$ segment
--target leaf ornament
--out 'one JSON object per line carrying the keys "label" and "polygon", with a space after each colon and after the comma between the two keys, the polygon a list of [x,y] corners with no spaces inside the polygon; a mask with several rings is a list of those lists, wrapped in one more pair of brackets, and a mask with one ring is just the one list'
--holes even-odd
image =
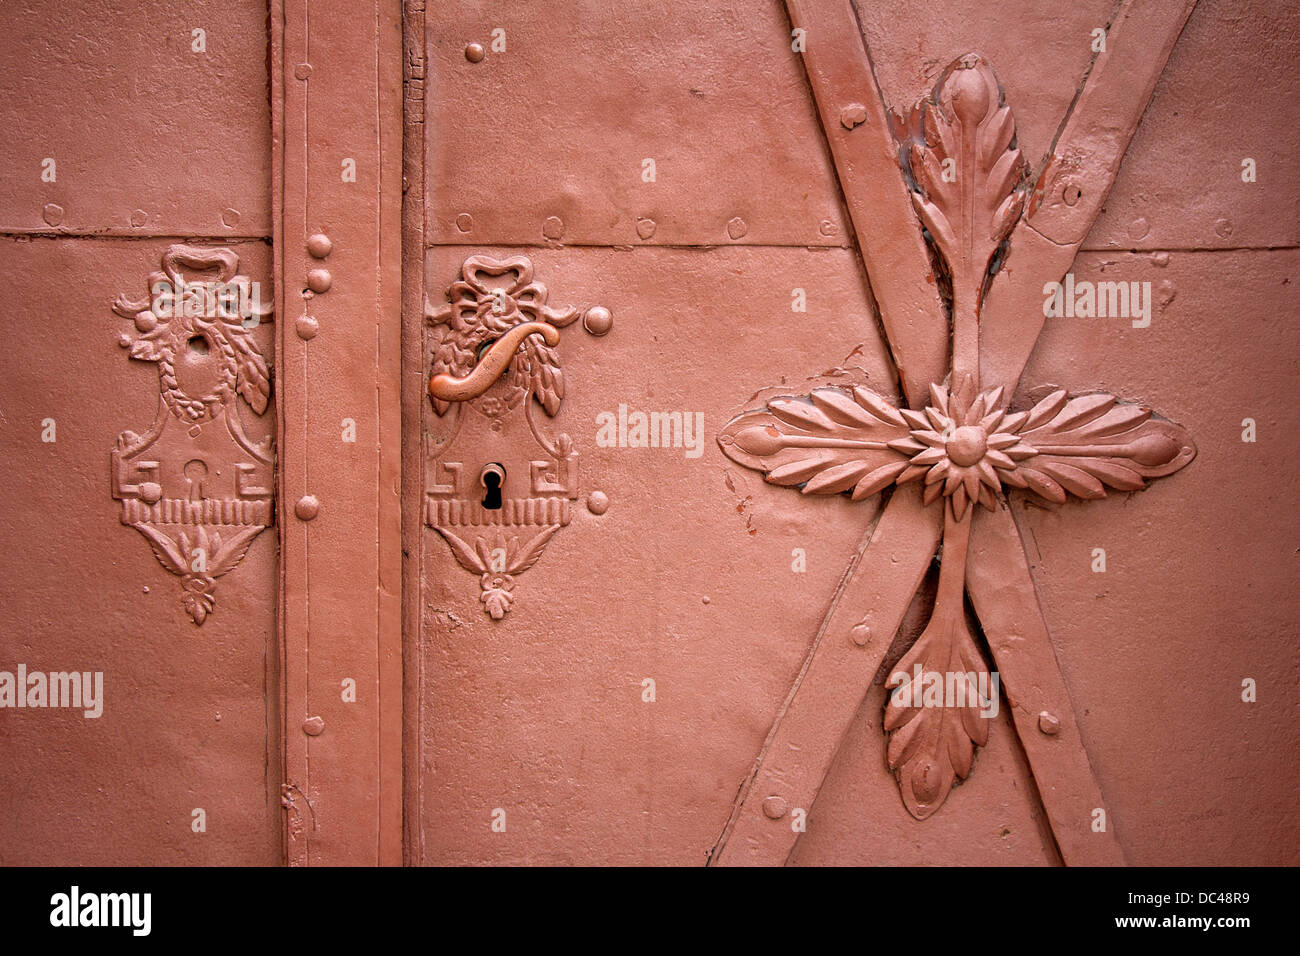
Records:
{"label": "leaf ornament", "polygon": [[891,447],[891,443],[909,438],[909,425],[897,407],[861,385],[850,389],[829,386],[813,389],[807,396],[783,396],[770,399],[763,408],[741,414],[721,430],[719,440],[724,454],[744,467],[763,472],[768,483],[785,486],[799,486],[803,494],[837,494],[849,491],[854,501],[866,498],[893,483],[908,467],[907,458]]}

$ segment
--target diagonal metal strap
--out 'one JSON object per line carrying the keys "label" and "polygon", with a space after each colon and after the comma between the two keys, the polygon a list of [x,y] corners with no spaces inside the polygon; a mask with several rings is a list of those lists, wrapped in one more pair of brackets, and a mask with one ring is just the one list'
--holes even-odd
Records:
{"label": "diagonal metal strap", "polygon": [[911,484],[894,492],[860,554],[856,556],[747,781],[722,837],[711,854],[711,865],[782,865],[800,835],[793,825],[796,810],[809,811],[840,745],[930,563],[939,540],[942,510],[922,507],[919,488]]}
{"label": "diagonal metal strap", "polygon": [[981,509],[974,518],[966,578],[967,591],[996,662],[1001,684],[1062,858],[1069,865],[1124,865],[1123,855],[1108,814],[1104,818],[1105,830],[1096,830],[1096,811],[1106,808],[1082,740],[1075,715],[1041,611],[1019,531],[1005,503],[995,513]]}
{"label": "diagonal metal strap", "polygon": [[1098,215],[1116,177],[1121,161],[1196,0],[1123,0],[1107,30],[1105,52],[1099,53],[1057,136],[1028,213],[1012,233],[1006,265],[996,274],[981,311],[980,345],[981,383],[986,389],[1001,385],[1014,390],[1044,323],[1044,284],[1062,279]]}
{"label": "diagonal metal strap", "polygon": [[949,328],[927,250],[898,159],[899,147],[891,131],[884,103],[850,0],[786,0],[792,25],[805,31],[804,63],[856,234],[859,247],[905,395],[914,408],[926,400],[930,383],[944,381],[949,363]]}

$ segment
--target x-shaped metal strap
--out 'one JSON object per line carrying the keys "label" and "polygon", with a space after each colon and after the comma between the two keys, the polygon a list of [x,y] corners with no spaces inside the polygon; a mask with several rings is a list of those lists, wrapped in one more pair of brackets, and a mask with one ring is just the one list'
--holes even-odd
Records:
{"label": "x-shaped metal strap", "polygon": [[[1044,321],[1043,286],[1065,275],[1102,206],[1127,147],[1195,0],[1155,4],[1121,0],[1106,30],[1106,40],[1058,133],[1027,209],[1010,231],[1005,261],[975,307],[979,323],[958,324],[954,305],[953,338],[917,215],[926,216],[899,163],[899,151],[850,0],[786,0],[792,24],[806,31],[804,61],[907,403],[907,426],[919,429],[926,401],[947,407],[950,393],[931,389],[946,378],[952,358],[951,401],[958,405],[963,355],[969,376],[988,390],[1014,391]],[[922,507],[922,490],[905,475],[853,559],[710,859],[713,864],[781,864],[799,836],[787,812],[794,807],[810,808],[934,554],[946,521],[951,532],[955,513]],[[1105,807],[1042,616],[1020,534],[1005,501],[1000,499],[964,522],[969,543],[963,583],[993,656],[1060,852],[1067,864],[1123,864],[1113,827],[1094,828],[1094,809]],[[827,394],[819,400],[837,421],[852,421],[858,410]],[[754,467],[772,472],[762,461],[765,434],[751,428]],[[804,445],[837,442],[816,436],[816,425],[795,431]],[[877,410],[874,397],[861,397],[860,405],[886,422],[896,409]],[[879,483],[873,473],[862,480],[872,491]],[[923,447],[909,438],[889,447]],[[863,647],[850,633],[873,635]],[[941,480],[927,490],[926,501],[944,484]]]}

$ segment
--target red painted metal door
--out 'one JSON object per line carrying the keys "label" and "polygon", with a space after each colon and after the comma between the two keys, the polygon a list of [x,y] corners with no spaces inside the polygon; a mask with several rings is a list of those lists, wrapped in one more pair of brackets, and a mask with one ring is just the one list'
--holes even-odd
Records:
{"label": "red painted metal door", "polygon": [[1094,0],[1047,12],[1030,3],[733,0],[700,4],[205,0],[184,9],[139,2],[134,20],[85,4],[13,4],[0,14],[0,65],[12,90],[0,152],[0,290],[8,307],[0,412],[6,479],[0,494],[0,751],[21,772],[0,775],[0,863],[1260,864],[1298,858],[1289,679],[1298,666],[1291,575],[1297,521],[1280,489],[1293,471],[1296,235],[1295,16],[1261,2]]}

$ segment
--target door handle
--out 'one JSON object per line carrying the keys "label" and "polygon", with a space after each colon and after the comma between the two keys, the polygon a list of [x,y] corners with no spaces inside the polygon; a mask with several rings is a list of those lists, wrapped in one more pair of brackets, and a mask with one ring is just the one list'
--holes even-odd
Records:
{"label": "door handle", "polygon": [[467,376],[460,378],[444,373],[436,374],[430,378],[429,392],[432,397],[448,402],[465,402],[481,396],[494,384],[510,363],[515,352],[529,335],[541,334],[548,345],[555,346],[560,342],[560,330],[548,323],[540,321],[529,321],[513,327],[489,346],[477,364]]}

